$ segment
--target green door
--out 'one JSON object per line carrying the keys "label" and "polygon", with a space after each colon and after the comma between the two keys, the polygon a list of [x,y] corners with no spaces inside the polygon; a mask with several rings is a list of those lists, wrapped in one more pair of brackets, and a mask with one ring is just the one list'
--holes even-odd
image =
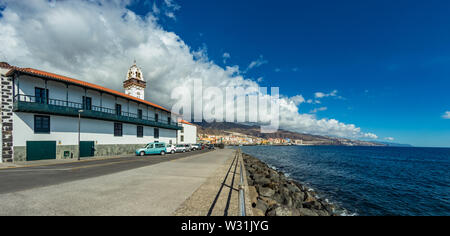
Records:
{"label": "green door", "polygon": [[93,141],[81,141],[80,144],[80,157],[93,157],[95,153],[95,142]]}
{"label": "green door", "polygon": [[27,161],[45,160],[50,159],[56,159],[56,141],[27,141],[26,146],[26,157]]}

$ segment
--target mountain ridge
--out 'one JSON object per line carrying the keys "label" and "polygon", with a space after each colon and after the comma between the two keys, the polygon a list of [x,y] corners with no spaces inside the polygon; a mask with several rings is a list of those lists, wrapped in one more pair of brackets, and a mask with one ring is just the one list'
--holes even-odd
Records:
{"label": "mountain ridge", "polygon": [[302,143],[306,145],[323,145],[346,146],[388,146],[385,144],[376,142],[372,142],[357,140],[353,140],[345,138],[338,138],[319,135],[315,135],[295,132],[284,130],[281,129],[274,133],[260,133],[260,126],[256,125],[251,125],[237,123],[221,122],[213,122],[209,123],[204,121],[193,123],[198,126],[198,134],[202,135],[206,135],[225,136],[230,134],[228,133],[238,133],[258,138],[269,139],[279,139],[302,140]]}

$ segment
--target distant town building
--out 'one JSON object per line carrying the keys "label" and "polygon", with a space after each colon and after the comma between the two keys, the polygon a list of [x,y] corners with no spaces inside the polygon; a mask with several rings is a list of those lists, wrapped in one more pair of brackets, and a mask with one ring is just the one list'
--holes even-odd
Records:
{"label": "distant town building", "polygon": [[303,145],[303,140],[295,140],[294,144],[295,143],[297,145]]}

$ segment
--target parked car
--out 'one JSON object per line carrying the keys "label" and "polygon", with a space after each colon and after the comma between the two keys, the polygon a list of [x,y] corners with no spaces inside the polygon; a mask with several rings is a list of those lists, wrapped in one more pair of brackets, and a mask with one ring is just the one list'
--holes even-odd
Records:
{"label": "parked car", "polygon": [[186,148],[185,145],[176,145],[175,150],[177,152],[186,152]]}
{"label": "parked car", "polygon": [[166,144],[164,143],[149,143],[143,148],[137,149],[136,151],[136,155],[143,156],[147,155],[156,154],[165,155],[167,152]]}
{"label": "parked car", "polygon": [[186,150],[188,152],[194,151],[193,150],[193,146],[190,144],[185,144]]}
{"label": "parked car", "polygon": [[176,151],[176,146],[172,144],[167,144],[166,149],[167,153],[169,153],[174,154]]}
{"label": "parked car", "polygon": [[208,148],[208,149],[213,150],[215,149],[215,146],[212,144],[210,144]]}
{"label": "parked car", "polygon": [[193,151],[194,150],[201,150],[202,148],[201,149],[201,144],[192,144]]}

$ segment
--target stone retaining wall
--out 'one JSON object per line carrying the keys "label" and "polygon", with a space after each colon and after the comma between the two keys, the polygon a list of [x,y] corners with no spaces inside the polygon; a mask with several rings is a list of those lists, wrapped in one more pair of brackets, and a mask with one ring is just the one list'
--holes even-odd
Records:
{"label": "stone retaining wall", "polygon": [[1,76],[1,116],[2,128],[1,137],[2,153],[1,157],[3,160],[3,162],[12,162],[14,154],[13,143],[13,83],[13,77],[7,77]]}
{"label": "stone retaining wall", "polygon": [[[134,155],[136,149],[143,147],[143,144],[122,144],[120,145],[95,145],[95,157],[114,156],[130,155]],[[56,159],[70,159],[71,157],[76,158],[78,157],[78,146],[74,145],[57,145],[56,150]],[[14,149],[14,162],[21,162],[26,161],[26,146],[15,146]],[[64,152],[69,151],[70,153],[69,157],[64,157]]]}

